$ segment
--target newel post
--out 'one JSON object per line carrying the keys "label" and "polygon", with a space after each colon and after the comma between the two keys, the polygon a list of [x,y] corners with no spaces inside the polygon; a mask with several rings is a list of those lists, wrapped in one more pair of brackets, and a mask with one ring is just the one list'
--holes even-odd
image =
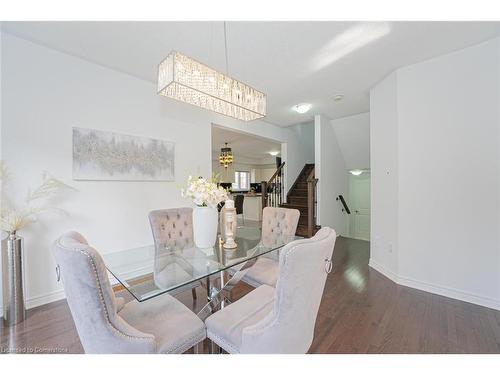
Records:
{"label": "newel post", "polygon": [[267,205],[267,194],[268,186],[267,181],[262,181],[261,184],[261,190],[262,196],[261,194],[262,202],[262,209],[266,207]]}
{"label": "newel post", "polygon": [[313,236],[314,228],[314,180],[309,179],[307,182],[307,204],[308,216],[307,231],[307,235],[309,238]]}

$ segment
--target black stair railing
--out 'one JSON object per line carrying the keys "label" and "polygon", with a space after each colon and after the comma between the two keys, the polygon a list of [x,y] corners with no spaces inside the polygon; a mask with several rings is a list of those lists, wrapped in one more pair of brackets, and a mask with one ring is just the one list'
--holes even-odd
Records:
{"label": "black stair railing", "polygon": [[336,200],[341,202],[343,206],[343,212],[344,210],[347,214],[351,214],[351,212],[343,196],[341,195],[339,195],[336,199]]}
{"label": "black stair railing", "polygon": [[284,168],[285,162],[282,162],[273,175],[268,181],[262,181],[261,185],[262,199],[262,206],[263,208],[268,206],[273,207],[279,207],[283,203],[284,189]]}

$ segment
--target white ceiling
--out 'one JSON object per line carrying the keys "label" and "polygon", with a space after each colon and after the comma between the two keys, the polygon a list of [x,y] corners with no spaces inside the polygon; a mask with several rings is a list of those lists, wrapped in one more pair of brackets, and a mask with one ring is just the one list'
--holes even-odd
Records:
{"label": "white ceiling", "polygon": [[[369,110],[369,89],[394,69],[475,44],[500,34],[500,23],[496,22],[331,22],[227,22],[229,74],[268,94],[268,115],[264,120],[282,127],[311,120],[314,114],[321,113],[335,119]],[[173,48],[220,70],[225,71],[223,32],[223,22],[4,22],[2,27],[6,31],[16,35],[152,82],[156,81],[156,66]],[[291,111],[291,106],[303,102],[311,103],[313,107],[309,113],[301,115]],[[342,93],[346,99],[335,103],[332,97]]]}
{"label": "white ceiling", "polygon": [[225,141],[232,150],[235,159],[238,158],[252,159],[250,161],[256,164],[273,163],[274,157],[269,154],[270,151],[281,151],[281,145],[278,143],[270,141],[266,139],[242,133],[232,131],[216,126],[212,126],[212,154],[219,154],[222,147],[225,147]]}

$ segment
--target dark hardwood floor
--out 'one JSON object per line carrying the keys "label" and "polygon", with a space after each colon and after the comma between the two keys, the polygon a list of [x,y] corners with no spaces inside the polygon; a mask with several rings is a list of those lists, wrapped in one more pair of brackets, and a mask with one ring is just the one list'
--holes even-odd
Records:
{"label": "dark hardwood floor", "polygon": [[[309,353],[500,353],[500,311],[486,308],[397,285],[368,266],[369,242],[338,237],[334,254],[334,271],[328,277],[315,329],[315,337]],[[35,352],[82,353],[83,349],[80,343],[67,305],[64,300],[29,310],[26,321],[13,328],[0,327],[0,354],[16,348],[18,352]],[[205,291],[199,287],[198,298],[194,303],[189,291],[177,297],[195,312],[199,310],[206,299]],[[247,293],[251,288],[243,284],[232,295],[236,299]]]}

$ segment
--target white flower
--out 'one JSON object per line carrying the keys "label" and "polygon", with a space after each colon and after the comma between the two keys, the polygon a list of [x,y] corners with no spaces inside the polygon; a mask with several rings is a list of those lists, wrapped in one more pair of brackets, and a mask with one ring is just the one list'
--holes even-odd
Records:
{"label": "white flower", "polygon": [[186,188],[181,189],[181,193],[182,197],[191,199],[197,206],[203,206],[216,207],[220,203],[228,198],[227,192],[222,187],[218,187],[216,183],[208,180],[202,177],[196,179],[189,175]]}

